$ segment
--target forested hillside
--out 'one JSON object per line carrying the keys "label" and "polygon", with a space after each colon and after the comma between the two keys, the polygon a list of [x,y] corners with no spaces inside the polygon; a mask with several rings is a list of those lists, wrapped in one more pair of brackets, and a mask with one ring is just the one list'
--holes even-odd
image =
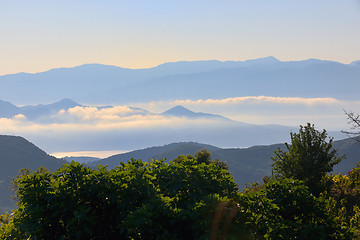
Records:
{"label": "forested hillside", "polygon": [[1,165],[0,170],[0,211],[7,210],[14,206],[10,199],[13,194],[9,189],[12,178],[16,177],[20,169],[27,168],[33,170],[35,170],[43,166],[47,168],[52,171],[60,168],[65,161],[56,158],[49,155],[25,139],[21,137],[15,136],[8,136],[0,135],[0,161]]}
{"label": "forested hillside", "polygon": [[[166,159],[166,163],[170,161],[182,154],[186,155],[190,154],[192,155],[203,148],[205,148],[210,151],[212,155],[212,159],[220,159],[228,164],[230,172],[241,189],[248,183],[259,181],[266,175],[271,175],[271,157],[274,156],[274,150],[280,149],[285,150],[285,144],[276,144],[265,146],[255,146],[248,148],[220,148],[209,145],[192,142],[186,142],[182,143],[175,143],[162,146],[149,148],[116,155],[103,159],[89,163],[88,166],[96,167],[97,164],[106,165],[110,168],[118,166],[120,162],[126,162],[132,158],[139,159],[148,162],[152,159]],[[357,144],[353,139],[343,139],[345,140],[334,141],[333,145],[334,149],[338,150],[339,155],[343,155],[347,156],[344,160],[334,167],[334,172],[337,173],[341,172],[346,173],[360,161],[360,144]]]}
{"label": "forested hillside", "polygon": [[343,159],[333,147],[333,139],[328,140],[326,131],[320,132],[314,129],[313,125],[309,124],[291,135],[291,143],[286,144],[284,150],[278,149],[272,158],[272,176],[264,177],[262,182],[255,183],[240,192],[225,163],[218,159],[211,160],[211,153],[204,149],[192,155],[180,155],[168,163],[163,161],[153,160],[149,163],[133,159],[112,169],[100,166],[94,169],[75,162],[65,165],[53,173],[45,169],[40,169],[35,172],[24,171],[15,181],[15,193],[19,200],[18,207],[11,215],[7,214],[0,217],[0,239],[199,239],[300,239],[319,240],[338,239],[358,239],[360,235],[360,164],[356,165],[346,174],[331,174],[333,167]]}
{"label": "forested hillside", "polygon": [[[146,162],[150,162],[153,159],[166,159],[166,163],[181,155],[193,155],[198,151],[204,148],[211,152],[212,159],[218,159],[227,163],[229,171],[241,190],[247,184],[260,181],[265,176],[271,176],[271,157],[274,156],[274,151],[279,148],[284,150],[285,144],[277,144],[266,146],[256,146],[248,148],[238,149],[232,148],[228,149],[224,149],[209,145],[192,142],[185,142],[183,143],[174,143],[159,147],[153,147],[117,155],[104,159],[87,163],[86,164],[95,168],[97,164],[106,165],[111,169],[119,165],[120,162],[126,162],[132,158],[141,159]],[[30,142],[21,137],[9,136],[0,136],[0,159],[3,167],[0,170],[0,207],[3,211],[11,209],[13,205],[9,198],[13,193],[9,190],[11,179],[18,174],[20,169],[27,168],[34,170],[42,166],[44,166],[53,171],[59,168],[65,161],[50,156]],[[360,145],[353,140],[349,139],[334,141],[333,145],[338,151],[341,156],[345,154],[346,158],[334,167],[334,173],[342,172],[344,174],[351,170],[360,159]],[[71,160],[77,160],[75,157]]]}

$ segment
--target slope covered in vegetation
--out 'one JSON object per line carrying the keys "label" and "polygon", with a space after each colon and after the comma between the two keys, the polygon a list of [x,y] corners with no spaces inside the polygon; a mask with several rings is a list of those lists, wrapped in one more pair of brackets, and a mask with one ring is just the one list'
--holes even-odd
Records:
{"label": "slope covered in vegetation", "polygon": [[40,149],[36,146],[25,139],[21,137],[16,136],[12,136],[0,135],[0,160],[1,164],[0,171],[0,212],[10,210],[10,207],[14,207],[14,203],[9,199],[12,194],[9,189],[11,180],[18,174],[20,169],[26,168],[34,170],[41,167],[45,167],[52,171],[60,168],[65,161],[56,158],[49,155]]}
{"label": "slope covered in vegetation", "polygon": [[[96,170],[74,162],[65,165],[53,173],[43,168],[34,172],[24,171],[14,182],[19,208],[10,215],[1,216],[0,239],[358,239],[360,231],[360,164],[346,175],[340,174],[328,174],[341,159],[332,147],[332,139],[327,142],[326,131],[319,132],[310,124],[291,135],[292,143],[286,145],[286,150],[278,150],[273,158],[274,175],[263,179],[263,183],[256,183],[240,192],[227,168],[226,164],[217,159],[211,160],[209,152],[204,149],[193,155],[180,155],[169,163],[153,160],[149,163],[133,159],[110,170],[101,166]],[[316,167],[319,171],[306,171]]]}

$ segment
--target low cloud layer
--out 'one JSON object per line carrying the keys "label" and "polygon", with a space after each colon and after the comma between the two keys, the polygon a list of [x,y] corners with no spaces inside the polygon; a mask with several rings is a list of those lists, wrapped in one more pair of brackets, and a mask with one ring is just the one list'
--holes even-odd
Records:
{"label": "low cloud layer", "polygon": [[[131,106],[97,107],[89,107],[79,106],[44,116],[35,121],[30,121],[25,116],[20,114],[10,118],[0,118],[0,134],[19,135],[27,138],[48,152],[91,150],[128,150],[181,141],[198,141],[224,147],[243,147],[258,144],[267,144],[286,141],[289,135],[290,129],[295,129],[309,122],[314,123],[317,128],[331,130],[342,130],[348,127],[346,117],[342,109],[357,111],[360,107],[360,102],[352,101],[341,101],[331,98],[287,98],[259,96],[257,97],[242,97],[219,99],[180,100],[144,103]],[[201,112],[221,115],[240,122],[254,124],[273,124],[290,126],[281,130],[261,133],[261,129],[256,127],[251,130],[246,129],[246,125],[234,122],[228,122],[217,119],[191,119],[183,117],[165,116],[159,114],[177,105],[181,105],[195,112]]]}
{"label": "low cloud layer", "polygon": [[231,116],[237,115],[238,111],[243,110],[247,112],[253,112],[262,115],[263,111],[269,112],[273,112],[272,114],[282,114],[291,110],[293,113],[302,114],[298,108],[307,109],[308,111],[326,108],[327,109],[333,106],[343,106],[349,104],[345,102],[337,100],[333,98],[295,98],[273,97],[260,96],[256,97],[242,97],[219,99],[210,99],[188,100],[162,101],[140,104],[138,105],[151,111],[161,111],[175,105],[182,105],[192,109],[207,110],[218,113],[223,112]]}
{"label": "low cloud layer", "polygon": [[314,123],[322,128],[326,128],[332,130],[340,130],[346,128],[347,122],[346,118],[344,114],[344,110],[353,110],[360,109],[360,101],[342,101],[332,98],[295,98],[277,97],[255,96],[249,97],[242,97],[219,99],[180,100],[170,101],[165,102],[163,101],[138,104],[138,106],[154,112],[161,112],[174,105],[182,105],[194,111],[208,112],[225,116],[238,121],[259,124],[277,124],[289,126],[296,126],[310,122]]}
{"label": "low cloud layer", "polygon": [[279,97],[256,96],[251,96],[247,97],[240,97],[220,99],[208,99],[204,100],[200,99],[195,101],[189,100],[178,100],[174,101],[175,103],[184,104],[236,104],[243,103],[256,104],[271,103],[288,104],[286,105],[293,104],[300,104],[307,105],[324,104],[335,103],[339,101],[333,98],[299,98],[291,97],[293,98]]}

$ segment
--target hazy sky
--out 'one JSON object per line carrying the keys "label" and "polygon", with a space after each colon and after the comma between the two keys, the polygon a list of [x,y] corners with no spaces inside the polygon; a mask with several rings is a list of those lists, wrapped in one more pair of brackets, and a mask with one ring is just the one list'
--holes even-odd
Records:
{"label": "hazy sky", "polygon": [[223,0],[184,0],[180,1],[168,0],[121,0],[0,0],[0,75],[19,72],[37,72],[56,67],[69,67],[86,63],[100,63],[132,68],[151,67],[165,62],[184,60],[243,60],[273,55],[281,60],[297,60],[311,58],[333,60],[347,63],[360,59],[360,3],[356,0]]}

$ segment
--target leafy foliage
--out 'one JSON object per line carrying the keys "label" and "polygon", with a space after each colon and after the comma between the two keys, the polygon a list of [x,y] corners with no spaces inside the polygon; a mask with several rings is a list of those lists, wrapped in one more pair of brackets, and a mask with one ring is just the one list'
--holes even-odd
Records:
{"label": "leafy foliage", "polygon": [[336,175],[330,175],[329,177],[332,184],[331,190],[327,193],[328,197],[332,200],[335,220],[336,219],[339,224],[344,225],[350,229],[350,231],[353,231],[356,237],[360,239],[360,173],[360,163],[358,163],[356,167],[349,171],[347,175],[340,174]]}
{"label": "leafy foliage", "polygon": [[[18,200],[18,209],[0,217],[0,239],[184,239],[354,239],[360,237],[360,164],[346,175],[331,175],[327,174],[340,159],[331,148],[331,141],[326,143],[326,132],[319,133],[309,124],[305,127],[301,127],[299,134],[292,134],[292,144],[287,146],[288,152],[276,151],[274,170],[278,177],[264,177],[264,184],[255,183],[249,188],[240,193],[224,162],[217,159],[211,161],[211,155],[207,150],[203,149],[194,155],[180,155],[168,164],[163,160],[153,160],[149,163],[133,159],[110,170],[99,165],[96,170],[74,162],[65,165],[53,173],[43,167],[34,172],[24,169],[14,181],[15,196]],[[320,171],[304,172],[308,169],[306,163],[315,167],[319,166]],[[326,188],[321,184],[312,187],[314,181],[319,180],[328,184]]]}
{"label": "leafy foliage", "polygon": [[240,217],[247,220],[247,225],[255,239],[347,239],[351,239],[351,235],[347,235],[334,221],[331,214],[327,209],[327,201],[323,198],[317,198],[310,193],[307,186],[304,185],[302,181],[285,178],[280,181],[276,180],[269,181],[259,191],[248,191],[240,195],[240,202],[241,212]]}
{"label": "leafy foliage", "polygon": [[101,166],[94,170],[74,162],[65,165],[54,173],[42,168],[33,173],[25,169],[14,182],[15,189],[19,207],[2,227],[1,233],[2,239],[153,239],[195,239],[207,238],[210,234],[212,219],[218,204],[223,201],[229,201],[228,197],[236,196],[237,187],[228,171],[212,163],[199,163],[194,158],[186,159],[179,163],[175,162],[168,164],[163,161],[154,160],[150,163],[145,163],[140,160],[133,159],[127,163],[123,163],[111,171]]}
{"label": "leafy foliage", "polygon": [[321,132],[317,131],[309,122],[306,127],[300,126],[299,133],[291,133],[291,144],[286,143],[287,152],[279,149],[275,152],[275,156],[271,158],[274,162],[272,166],[276,176],[286,178],[292,178],[304,181],[304,182],[309,188],[312,193],[317,195],[324,190],[324,185],[323,180],[327,173],[332,171],[334,165],[340,162],[343,158],[338,157],[336,150],[332,149],[332,137],[327,143],[327,134],[325,129]]}

